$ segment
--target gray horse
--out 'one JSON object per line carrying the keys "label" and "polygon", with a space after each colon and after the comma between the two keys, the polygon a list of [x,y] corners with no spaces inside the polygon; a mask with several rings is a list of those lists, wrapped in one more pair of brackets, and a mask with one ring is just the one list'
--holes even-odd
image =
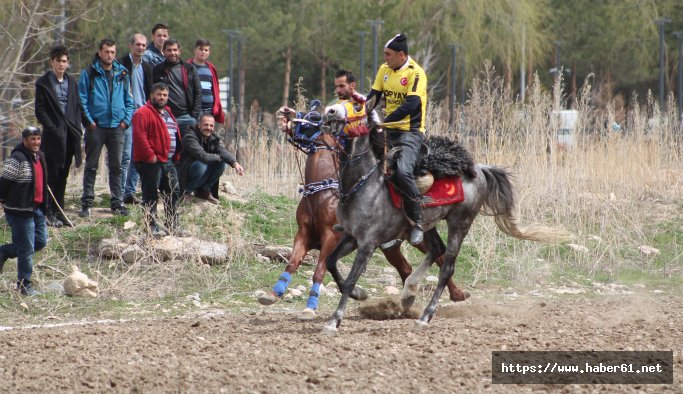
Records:
{"label": "gray horse", "polygon": [[[326,261],[327,268],[342,292],[339,304],[330,321],[324,328],[325,333],[334,334],[341,323],[349,296],[376,248],[384,243],[397,239],[405,239],[410,230],[410,225],[402,210],[395,208],[391,203],[379,154],[374,153],[370,133],[349,139],[344,130],[347,125],[346,110],[342,105],[338,104],[327,108],[324,117],[325,129],[344,142],[344,148],[340,155],[340,202],[337,208],[337,219],[344,229],[344,234]],[[407,308],[414,304],[418,284],[437,257],[444,255],[444,262],[439,272],[438,284],[428,305],[417,322],[418,326],[426,327],[433,316],[447,281],[454,273],[455,262],[462,243],[478,213],[483,210],[493,216],[498,228],[506,234],[520,239],[545,242],[558,242],[570,239],[570,235],[562,230],[536,224],[523,227],[516,222],[512,185],[508,173],[503,169],[493,166],[472,163],[470,168],[464,169],[462,178],[465,200],[459,203],[424,209],[425,244],[428,250],[423,262],[406,280],[401,295],[402,307]],[[351,270],[346,279],[342,278],[337,266],[337,260],[353,251],[357,251]],[[446,221],[448,231],[447,244],[442,241],[435,227],[440,220]]]}

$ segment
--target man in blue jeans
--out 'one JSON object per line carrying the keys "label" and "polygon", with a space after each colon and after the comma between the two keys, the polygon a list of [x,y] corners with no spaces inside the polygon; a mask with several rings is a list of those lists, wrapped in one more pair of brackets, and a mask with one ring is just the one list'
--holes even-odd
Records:
{"label": "man in blue jeans", "polygon": [[201,115],[198,126],[190,128],[184,135],[182,140],[183,148],[179,165],[180,188],[183,193],[183,201],[189,202],[192,198],[192,193],[196,197],[216,204],[220,202],[211,193],[212,186],[219,180],[227,165],[231,165],[239,176],[243,175],[244,169],[236,160],[234,156],[228,152],[221,142],[219,137],[214,133],[215,121],[213,115],[208,112]]}
{"label": "man in blue jeans", "polygon": [[[126,68],[130,76],[130,86],[136,110],[145,105],[148,99],[152,84],[152,65],[145,60],[143,56],[147,47],[147,38],[142,34],[134,34],[129,40],[129,53],[119,58],[118,62]],[[134,204],[139,202],[135,197],[135,192],[139,179],[139,175],[134,165],[131,165],[132,151],[132,124],[128,128],[125,132],[123,152],[121,165],[122,169],[122,174],[123,202],[126,204]]]}
{"label": "man in blue jeans", "polygon": [[130,90],[130,76],[126,68],[116,61],[116,43],[110,39],[105,39],[100,42],[98,52],[92,64],[81,72],[78,88],[84,114],[86,129],[84,136],[86,160],[83,178],[83,191],[81,199],[82,208],[79,217],[89,217],[94,200],[94,186],[102,148],[106,146],[107,150],[109,177],[109,187],[111,195],[110,204],[113,215],[129,216],[129,210],[123,205],[121,180],[122,172],[121,164],[123,152],[125,131],[132,122],[134,103]]}
{"label": "man in blue jeans", "polygon": [[46,208],[48,199],[47,172],[45,160],[40,148],[42,136],[40,129],[33,127],[28,127],[22,131],[22,142],[14,148],[9,158],[5,161],[0,178],[0,201],[4,206],[5,215],[12,232],[12,243],[0,245],[0,274],[7,258],[17,258],[18,275],[17,288],[23,295],[33,296],[41,294],[31,285],[32,257],[35,251],[43,249],[47,245],[48,236],[44,213]]}

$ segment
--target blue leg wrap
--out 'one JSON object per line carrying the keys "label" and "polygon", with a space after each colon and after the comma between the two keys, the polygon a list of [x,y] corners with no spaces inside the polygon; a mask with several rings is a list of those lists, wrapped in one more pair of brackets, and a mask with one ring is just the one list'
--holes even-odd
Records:
{"label": "blue leg wrap", "polygon": [[318,301],[320,290],[320,283],[313,283],[309,296],[306,307],[315,310],[317,310],[318,305]]}
{"label": "blue leg wrap", "polygon": [[280,276],[278,282],[274,285],[273,290],[278,297],[282,297],[287,289],[288,286],[291,280],[291,275],[287,272],[283,272]]}

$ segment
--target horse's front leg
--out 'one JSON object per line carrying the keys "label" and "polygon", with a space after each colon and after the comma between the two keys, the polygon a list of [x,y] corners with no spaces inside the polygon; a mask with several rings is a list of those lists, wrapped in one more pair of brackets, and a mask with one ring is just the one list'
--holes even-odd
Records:
{"label": "horse's front leg", "polygon": [[308,241],[309,237],[306,231],[300,229],[297,233],[293,245],[293,249],[285,269],[279,277],[278,280],[270,292],[259,297],[258,300],[262,305],[269,305],[273,304],[282,298],[287,289],[292,278],[292,274],[296,272],[301,262],[309,249]]}
{"label": "horse's front leg", "polygon": [[357,288],[355,285],[361,275],[365,270],[367,264],[370,259],[375,248],[369,245],[364,245],[359,247],[355,257],[353,265],[348,276],[340,288],[342,293],[338,307],[333,314],[332,318],[324,328],[324,333],[332,335],[336,333],[342,321],[348,299]]}
{"label": "horse's front leg", "polygon": [[344,285],[344,281],[337,267],[337,261],[350,253],[357,247],[356,239],[346,233],[344,233],[334,249],[332,251],[325,260],[327,270],[333,278],[341,292],[341,290]]}
{"label": "horse's front leg", "polygon": [[326,271],[326,258],[330,255],[337,244],[337,240],[340,238],[340,234],[328,228],[324,230],[324,231],[321,237],[321,243],[320,252],[316,267],[313,275],[311,288],[307,302],[306,307],[299,317],[302,320],[311,320],[315,318],[319,300],[320,290]]}

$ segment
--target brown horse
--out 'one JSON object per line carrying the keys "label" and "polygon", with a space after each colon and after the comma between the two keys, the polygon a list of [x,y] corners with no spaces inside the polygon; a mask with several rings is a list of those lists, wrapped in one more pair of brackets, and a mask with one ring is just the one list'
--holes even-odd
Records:
{"label": "brown horse", "polygon": [[[296,272],[307,251],[317,248],[320,252],[312,280],[313,282],[305,310],[300,314],[300,319],[313,319],[317,310],[320,287],[326,272],[326,259],[340,240],[342,233],[332,229],[337,222],[336,212],[339,198],[338,191],[338,173],[339,165],[336,139],[330,135],[321,132],[321,116],[313,109],[307,113],[301,113],[289,108],[283,107],[278,112],[278,121],[281,130],[288,134],[288,140],[298,149],[307,154],[304,172],[304,183],[302,198],[297,206],[296,216],[298,230],[293,243],[293,249],[284,272],[280,276],[272,291],[262,296],[257,300],[264,305],[271,305],[283,296],[291,280],[291,275]],[[391,247],[381,250],[389,262],[397,270],[403,282],[412,272],[412,267],[402,254],[400,248],[400,243],[396,243]],[[451,301],[463,301],[470,295],[458,288],[450,279],[447,285]],[[352,298],[361,300],[368,298],[363,290],[357,287],[351,293]],[[427,250],[423,244],[418,247],[423,253]],[[438,258],[437,264],[441,264],[443,258]]]}

